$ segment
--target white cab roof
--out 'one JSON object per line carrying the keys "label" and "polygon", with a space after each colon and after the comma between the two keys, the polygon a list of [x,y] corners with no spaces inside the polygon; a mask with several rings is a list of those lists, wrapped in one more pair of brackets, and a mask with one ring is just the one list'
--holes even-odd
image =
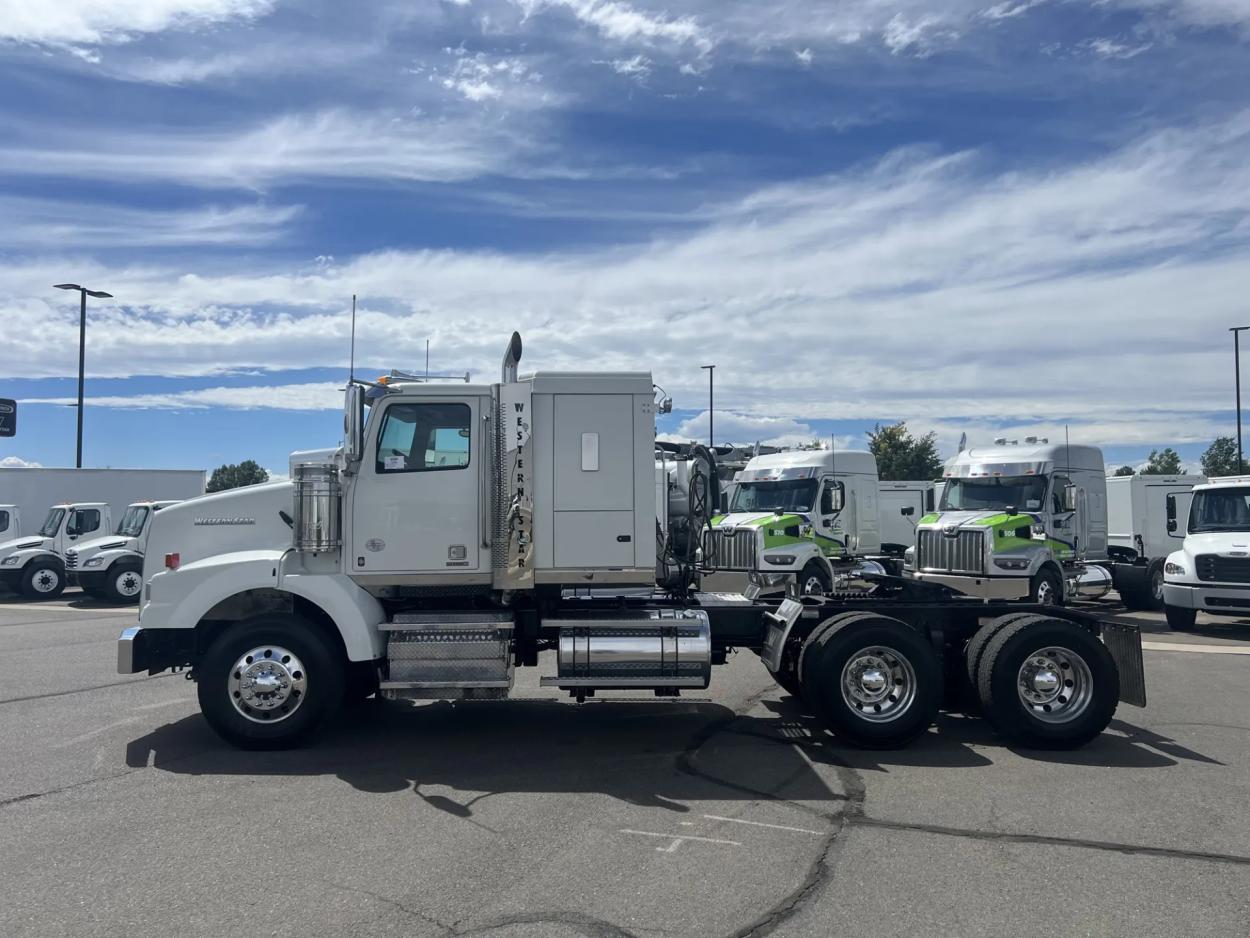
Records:
{"label": "white cab roof", "polygon": [[1196,486],[1194,491],[1229,486],[1250,486],[1250,476],[1227,476],[1225,477],[1216,477],[1208,479],[1205,484]]}
{"label": "white cab roof", "polygon": [[858,474],[875,476],[877,472],[875,457],[869,452],[857,451],[802,450],[756,456],[749,461],[744,471],[749,473],[755,470],[813,468],[822,473],[826,472],[842,475]]}
{"label": "white cab roof", "polygon": [[1042,474],[1067,469],[1106,472],[1100,448],[1076,444],[1070,445],[1038,442],[977,447],[962,452],[947,462],[945,473],[946,477],[957,476]]}

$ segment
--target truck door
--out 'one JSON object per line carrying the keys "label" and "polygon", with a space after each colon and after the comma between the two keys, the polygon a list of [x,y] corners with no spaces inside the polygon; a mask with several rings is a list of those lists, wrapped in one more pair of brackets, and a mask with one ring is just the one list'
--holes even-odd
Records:
{"label": "truck door", "polygon": [[480,494],[484,455],[481,397],[382,400],[375,406],[383,408],[369,423],[379,429],[370,433],[352,493],[349,570],[354,573],[468,574],[481,572]]}
{"label": "truck door", "polygon": [[80,539],[84,539],[100,529],[101,523],[101,510],[96,508],[78,508],[69,512],[68,519],[62,530],[62,536],[58,537],[54,550],[58,553],[62,553]]}

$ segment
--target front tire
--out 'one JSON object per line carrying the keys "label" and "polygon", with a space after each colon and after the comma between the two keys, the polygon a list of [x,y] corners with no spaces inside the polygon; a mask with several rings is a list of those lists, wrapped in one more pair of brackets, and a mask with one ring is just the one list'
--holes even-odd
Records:
{"label": "front tire", "polygon": [[1165,616],[1169,628],[1174,631],[1188,632],[1195,629],[1197,610],[1193,609],[1168,605],[1165,608]]}
{"label": "front tire", "polygon": [[1071,623],[1038,615],[1016,621],[999,632],[987,647],[978,676],[978,691],[985,716],[1000,734],[1027,747],[1042,749],[1068,749],[1080,747],[1099,735],[1107,726],[1115,712],[1119,696],[1119,674],[1109,651],[1095,635]]}
{"label": "front tire", "polygon": [[1062,606],[1064,602],[1063,581],[1057,572],[1051,568],[1044,568],[1033,576],[1030,585],[1030,599],[1033,604]]}
{"label": "front tire", "polygon": [[926,730],[934,720],[942,697],[942,672],[936,653],[923,635],[903,622],[872,614],[854,613],[834,617],[815,630],[805,642],[798,669],[804,699],[838,737],[854,745],[875,749],[898,748]]}
{"label": "front tire", "polygon": [[233,624],[215,639],[195,669],[200,709],[212,729],[228,743],[245,750],[289,749],[310,740],[340,708],[344,697],[345,669],[341,654],[311,621],[292,616],[259,618]]}
{"label": "front tire", "polygon": [[113,603],[122,604],[133,604],[138,602],[143,589],[142,568],[132,563],[126,564],[118,563],[106,573],[102,591],[103,598]]}
{"label": "front tire", "polygon": [[800,572],[798,580],[799,595],[822,596],[828,595],[832,590],[832,579],[826,564],[819,560],[812,560],[807,563]]}
{"label": "front tire", "polygon": [[30,561],[20,580],[20,592],[29,599],[51,599],[62,595],[66,585],[66,580],[63,568],[56,564],[45,561]]}

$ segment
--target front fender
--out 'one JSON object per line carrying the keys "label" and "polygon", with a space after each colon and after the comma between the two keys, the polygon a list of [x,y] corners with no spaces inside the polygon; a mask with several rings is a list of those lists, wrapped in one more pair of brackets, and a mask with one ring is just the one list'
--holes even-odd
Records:
{"label": "front fender", "polygon": [[301,597],[316,605],[327,613],[337,626],[351,661],[367,661],[383,657],[385,650],[385,640],[378,626],[386,620],[386,612],[376,598],[344,574],[285,574],[280,577],[279,589]]}

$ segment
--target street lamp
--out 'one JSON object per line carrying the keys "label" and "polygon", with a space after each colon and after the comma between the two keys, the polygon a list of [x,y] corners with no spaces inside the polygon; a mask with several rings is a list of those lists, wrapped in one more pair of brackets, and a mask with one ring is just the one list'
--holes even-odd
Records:
{"label": "street lamp", "polygon": [[112,298],[112,293],[91,290],[76,284],[54,284],[54,288],[69,290],[76,290],[80,292],[80,331],[77,412],[77,433],[76,468],[82,468],[82,448],[84,393],[85,359],[86,297],[89,295],[96,298]]}
{"label": "street lamp", "polygon": [[714,371],[717,366],[715,364],[699,366],[704,370],[707,370],[709,375],[709,448],[714,447]]}

